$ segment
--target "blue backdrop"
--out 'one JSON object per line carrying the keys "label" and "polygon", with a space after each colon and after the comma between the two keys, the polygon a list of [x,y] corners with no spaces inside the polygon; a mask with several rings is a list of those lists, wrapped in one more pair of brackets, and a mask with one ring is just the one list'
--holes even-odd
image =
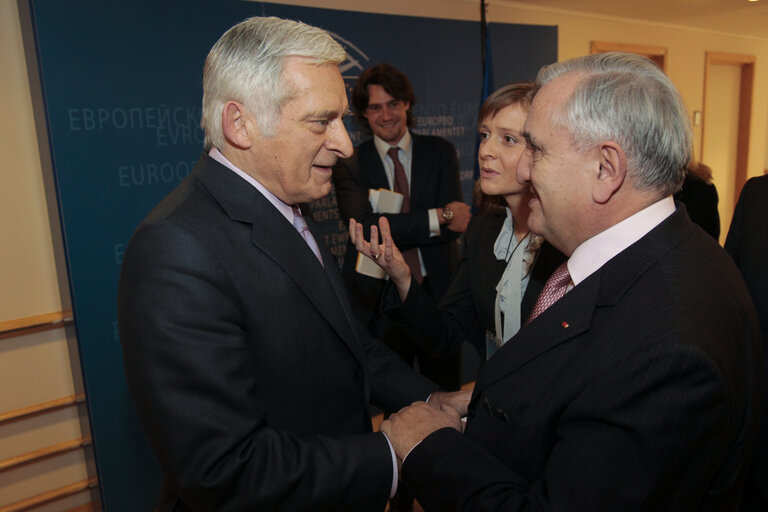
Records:
{"label": "blue backdrop", "polygon": [[[410,76],[416,91],[416,132],[441,135],[451,141],[459,151],[464,193],[468,201],[474,164],[476,118],[482,82],[479,22],[382,15],[233,0],[134,0],[129,2],[30,0],[29,5],[34,39],[40,76],[44,103],[51,154],[68,266],[71,292],[103,503],[107,511],[152,511],[159,489],[160,471],[141,430],[125,383],[116,320],[115,298],[122,253],[134,228],[159,200],[190,172],[202,149],[202,134],[199,128],[202,66],[207,52],[222,33],[238,21],[254,15],[270,15],[301,20],[326,29],[346,48],[349,57],[341,68],[349,89],[364,68],[386,60]],[[540,66],[557,60],[557,27],[491,24],[495,84],[532,79]],[[332,195],[312,206],[333,252],[342,257],[346,239]],[[366,134],[349,121],[348,126],[353,142],[359,143]]]}

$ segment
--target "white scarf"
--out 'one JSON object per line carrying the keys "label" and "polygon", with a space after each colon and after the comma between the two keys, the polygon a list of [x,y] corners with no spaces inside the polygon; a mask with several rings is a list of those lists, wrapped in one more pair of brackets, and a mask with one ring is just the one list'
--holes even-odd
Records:
{"label": "white scarf", "polygon": [[506,209],[506,218],[494,245],[494,254],[498,260],[507,261],[507,265],[496,288],[497,292],[495,306],[495,336],[487,335],[486,340],[486,357],[490,358],[493,353],[519,330],[521,323],[521,316],[520,307],[525,290],[526,279],[539,252],[543,239],[540,235],[536,235],[529,232],[521,240],[517,240],[514,231],[514,221],[510,209]]}

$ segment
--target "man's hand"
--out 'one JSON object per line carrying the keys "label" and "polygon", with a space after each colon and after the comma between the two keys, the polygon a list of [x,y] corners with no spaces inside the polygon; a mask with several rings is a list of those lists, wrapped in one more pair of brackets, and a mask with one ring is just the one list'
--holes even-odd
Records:
{"label": "man's hand", "polygon": [[460,201],[455,201],[448,204],[444,207],[453,212],[453,219],[446,227],[452,231],[460,233],[465,232],[471,216],[470,206]]}
{"label": "man's hand", "polygon": [[462,423],[456,410],[448,406],[443,410],[439,410],[423,402],[417,402],[393,414],[381,424],[380,429],[389,439],[394,449],[400,464],[414,447],[430,434],[444,427],[450,427],[462,432]]}
{"label": "man's hand", "polygon": [[469,388],[454,392],[446,392],[438,391],[431,394],[427,403],[432,407],[439,410],[443,410],[447,407],[454,409],[458,413],[460,417],[466,416],[468,405],[470,401],[473,389]]}
{"label": "man's hand", "polygon": [[[402,302],[404,301],[410,287],[411,279],[411,270],[393,240],[387,218],[382,216],[379,220],[379,228],[372,225],[370,229],[371,243],[365,240],[363,232],[363,225],[350,218],[349,228],[350,240],[354,245],[357,251],[370,258],[389,275],[399,294]],[[379,229],[383,243],[379,245]]]}

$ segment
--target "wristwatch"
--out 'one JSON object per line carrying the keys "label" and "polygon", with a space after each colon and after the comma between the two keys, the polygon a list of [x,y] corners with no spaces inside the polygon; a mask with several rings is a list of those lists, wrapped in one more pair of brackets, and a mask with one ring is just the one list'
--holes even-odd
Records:
{"label": "wristwatch", "polygon": [[449,223],[453,220],[454,216],[454,212],[449,209],[446,207],[444,207],[442,212],[442,216],[444,220],[445,220]]}

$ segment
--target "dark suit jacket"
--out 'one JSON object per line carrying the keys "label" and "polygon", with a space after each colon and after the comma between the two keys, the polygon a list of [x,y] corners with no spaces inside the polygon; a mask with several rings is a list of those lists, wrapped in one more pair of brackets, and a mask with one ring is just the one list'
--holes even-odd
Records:
{"label": "dark suit jacket", "polygon": [[154,209],[135,231],[124,257],[119,289],[118,312],[127,378],[144,427],[165,474],[160,511],[325,510],[383,510],[391,487],[392,460],[384,435],[371,433],[369,400],[395,408],[426,397],[435,387],[405,366],[386,346],[372,339],[352,315],[335,262],[321,243],[324,269],[299,234],[259,191],[204,153],[192,173]]}
{"label": "dark suit jacket", "polygon": [[[761,176],[747,181],[742,190],[725,243],[725,249],[733,258],[740,270],[750,291],[760,321],[764,350],[768,355],[768,176]],[[751,474],[745,490],[743,510],[756,511],[768,511],[768,392],[766,390],[763,407],[763,419],[754,456]]]}
{"label": "dark suit jacket", "polygon": [[465,435],[451,429],[439,429],[416,447],[404,461],[402,476],[426,511],[462,510],[471,512],[541,510],[576,511],[735,511],[744,479],[747,458],[754,440],[763,375],[757,322],[743,280],[725,252],[705,233],[696,227],[681,209],[600,268],[513,337],[481,369],[474,389]]}
{"label": "dark suit jacket", "polygon": [[[459,348],[469,332],[478,322],[486,330],[495,332],[495,315],[496,287],[506,267],[506,262],[495,257],[493,247],[505,219],[505,215],[475,214],[471,220],[463,240],[462,257],[456,267],[448,289],[439,305],[415,283],[412,283],[405,301],[401,303],[395,287],[389,282],[385,288],[385,295],[382,305],[385,315],[392,320],[408,327],[415,339],[422,343],[421,348],[438,357],[453,353]],[[521,317],[523,322],[528,316],[544,284],[554,270],[565,260],[565,256],[548,243],[544,243],[535,262],[521,305]]]}
{"label": "dark suit jacket", "polygon": [[[437,298],[441,297],[447,288],[453,266],[458,258],[458,246],[455,241],[460,235],[442,226],[440,236],[430,236],[427,210],[442,207],[451,202],[462,200],[459,176],[459,165],[455,149],[447,140],[437,137],[412,134],[412,153],[410,199],[410,209],[409,213],[383,214],[389,221],[393,238],[399,249],[403,250],[415,247],[420,249],[433,294]],[[333,171],[333,179],[340,213],[347,226],[351,217],[364,225],[366,239],[369,239],[369,227],[377,224],[381,215],[373,213],[368,197],[369,189],[390,188],[383,164],[371,139],[357,146],[352,157],[339,161]],[[365,276],[354,271],[358,253],[350,242],[345,255],[343,273],[361,320],[366,324],[378,309],[378,302],[384,281]]]}

